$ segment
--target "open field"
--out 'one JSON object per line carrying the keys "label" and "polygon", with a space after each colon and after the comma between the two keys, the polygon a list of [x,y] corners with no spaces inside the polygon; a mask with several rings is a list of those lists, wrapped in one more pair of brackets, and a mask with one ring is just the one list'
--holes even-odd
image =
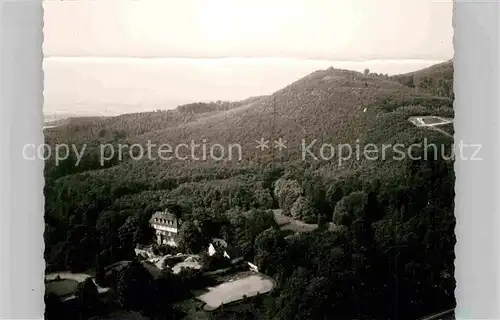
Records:
{"label": "open field", "polygon": [[[292,217],[283,215],[281,209],[273,210],[274,218],[281,230],[286,231],[293,232],[294,234],[312,232],[318,228],[318,224],[311,224],[305,223],[301,221],[293,219]],[[331,221],[328,225],[328,229],[331,231],[335,231],[336,227]]]}
{"label": "open field", "polygon": [[[56,272],[45,275],[45,279],[47,283],[51,283],[54,281],[60,282],[60,280],[55,280],[59,277],[61,280],[70,281],[76,283],[76,287],[80,283],[84,281],[88,278],[93,278],[90,275],[83,273],[59,272]],[[103,288],[96,284],[94,278],[92,280],[96,286],[99,293],[104,293],[109,291],[109,288]],[[74,298],[74,292],[70,292],[72,293],[65,296],[64,300],[70,300]]]}
{"label": "open field", "polygon": [[283,215],[280,209],[276,209],[278,210],[273,210],[274,217],[281,230],[285,230],[292,231],[295,233],[299,233],[310,232],[318,228],[318,224],[307,224],[303,222],[295,220],[291,217]]}
{"label": "open field", "polygon": [[47,281],[56,280],[57,278],[58,277],[62,279],[69,279],[73,280],[77,282],[82,282],[86,280],[86,279],[90,277],[90,275],[83,273],[60,272],[55,272],[57,273],[51,273],[46,275],[45,278]]}
{"label": "open field", "polygon": [[78,286],[79,282],[75,280],[71,279],[62,279],[60,280],[52,280],[48,282],[45,283],[46,293],[51,294],[51,293],[55,294],[59,297],[65,297],[74,294]]}
{"label": "open field", "polygon": [[245,274],[242,278],[237,276],[215,287],[208,288],[208,291],[196,297],[207,305],[203,308],[208,311],[216,309],[222,305],[244,299],[246,297],[251,297],[271,291],[275,285],[274,281],[271,279],[259,274],[255,274],[249,275]]}

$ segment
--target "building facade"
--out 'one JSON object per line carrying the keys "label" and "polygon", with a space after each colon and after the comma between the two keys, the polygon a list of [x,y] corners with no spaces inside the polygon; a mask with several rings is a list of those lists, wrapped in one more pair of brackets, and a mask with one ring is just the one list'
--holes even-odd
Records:
{"label": "building facade", "polygon": [[166,211],[157,212],[152,215],[150,222],[151,227],[155,230],[156,240],[158,244],[164,244],[172,246],[177,246],[178,242],[178,236],[179,222],[175,215],[171,213],[166,210]]}

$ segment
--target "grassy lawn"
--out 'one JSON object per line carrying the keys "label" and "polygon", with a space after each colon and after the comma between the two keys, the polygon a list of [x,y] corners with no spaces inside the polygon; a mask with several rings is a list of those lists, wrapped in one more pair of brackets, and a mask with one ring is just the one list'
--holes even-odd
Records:
{"label": "grassy lawn", "polygon": [[78,282],[76,280],[68,279],[63,279],[59,280],[53,280],[45,283],[47,293],[51,293],[55,294],[60,297],[65,297],[74,294],[78,286]]}

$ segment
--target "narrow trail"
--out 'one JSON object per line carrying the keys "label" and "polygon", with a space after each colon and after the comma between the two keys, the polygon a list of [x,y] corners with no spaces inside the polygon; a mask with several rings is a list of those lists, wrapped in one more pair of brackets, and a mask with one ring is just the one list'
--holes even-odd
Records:
{"label": "narrow trail", "polygon": [[433,130],[437,131],[451,138],[454,138],[452,137],[454,136],[449,133],[436,126],[430,126],[430,129]]}

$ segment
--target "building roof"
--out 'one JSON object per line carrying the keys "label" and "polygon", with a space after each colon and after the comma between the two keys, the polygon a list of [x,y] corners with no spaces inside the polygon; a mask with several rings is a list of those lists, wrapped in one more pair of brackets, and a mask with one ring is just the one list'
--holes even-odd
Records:
{"label": "building roof", "polygon": [[150,223],[155,224],[173,227],[177,228],[178,222],[178,221],[175,215],[171,213],[167,210],[163,211],[159,211],[154,213],[149,221]]}

